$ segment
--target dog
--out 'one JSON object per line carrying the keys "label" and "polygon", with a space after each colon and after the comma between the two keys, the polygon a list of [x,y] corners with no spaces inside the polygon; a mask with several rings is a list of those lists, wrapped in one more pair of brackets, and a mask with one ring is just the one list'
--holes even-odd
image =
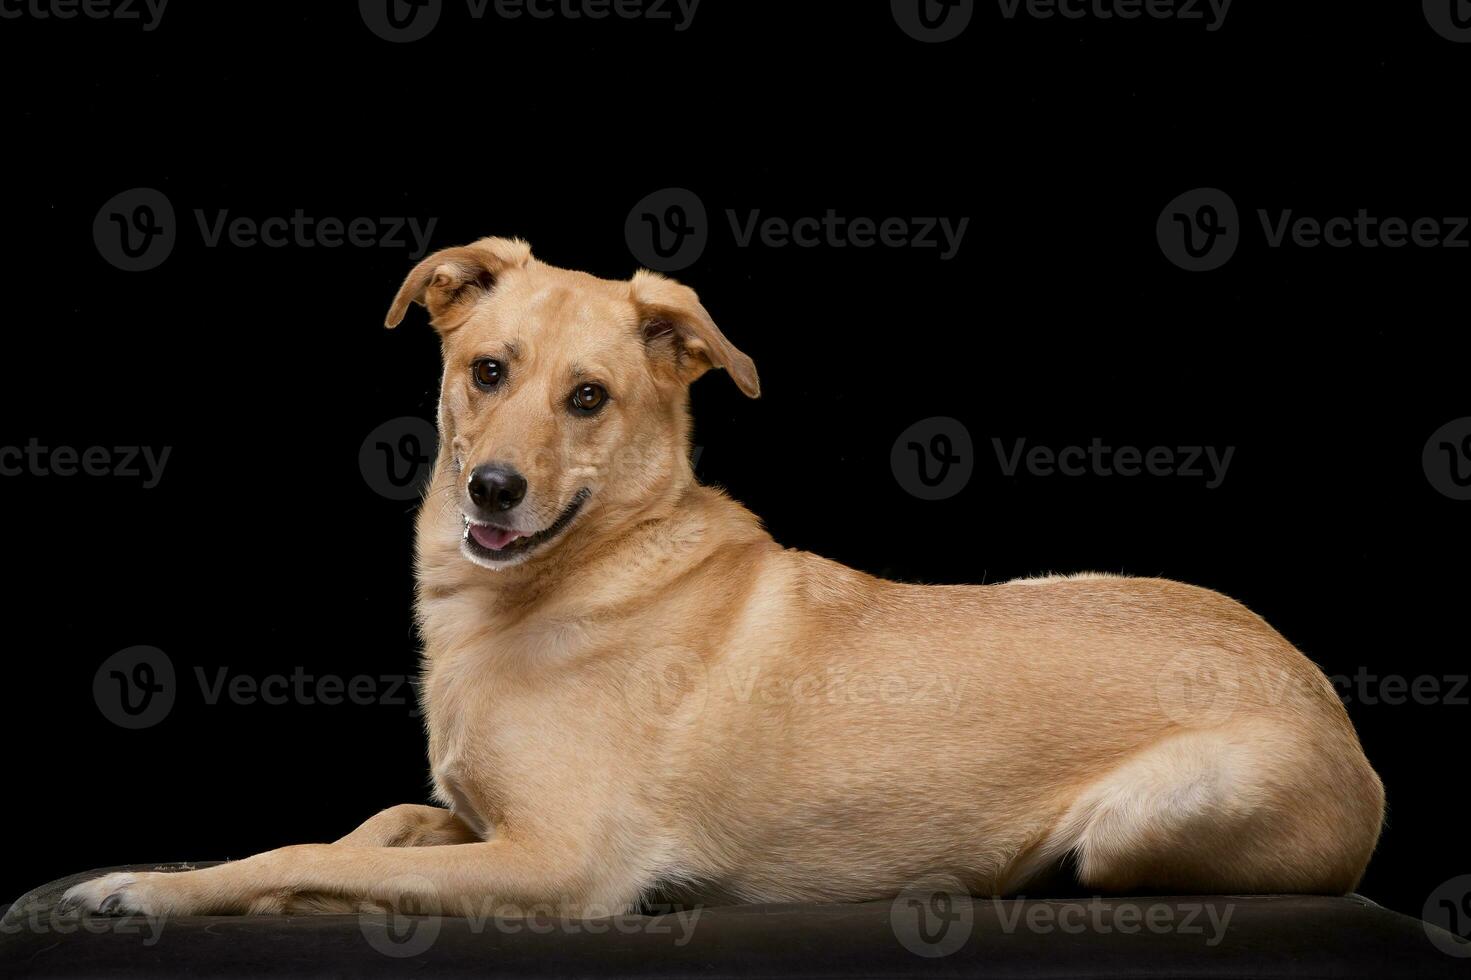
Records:
{"label": "dog", "polygon": [[291,846],[197,871],[109,874],[69,889],[63,908],[156,915],[424,909],[549,908],[573,917],[629,911],[654,894],[743,902],[881,900],[943,876],[977,895],[1011,895],[1064,869],[1095,892],[1344,894],[1355,887],[1379,838],[1385,793],[1331,684],[1307,658],[1245,606],[1212,591],[1164,580],[1085,574],[976,586],[923,586],[886,581],[774,542],[748,510],[692,475],[688,386],[710,369],[723,369],[748,397],[761,393],[755,364],[726,338],[692,289],[648,270],[618,282],[541,263],[523,241],[490,238],[435,253],[413,268],[392,303],[386,325],[398,326],[412,302],[425,305],[444,351],[437,460],[417,520],[417,617],[424,646],[422,696],[437,806],[395,805],[334,843]]}

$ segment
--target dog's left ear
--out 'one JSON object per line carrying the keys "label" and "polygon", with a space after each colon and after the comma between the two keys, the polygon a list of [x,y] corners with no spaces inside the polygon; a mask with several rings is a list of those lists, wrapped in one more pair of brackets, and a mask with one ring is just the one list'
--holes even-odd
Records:
{"label": "dog's left ear", "polygon": [[744,395],[756,399],[760,394],[759,380],[753,360],[733,345],[719,329],[692,289],[657,273],[641,269],[631,280],[631,297],[638,311],[640,331],[648,353],[686,385],[712,368],[725,368]]}

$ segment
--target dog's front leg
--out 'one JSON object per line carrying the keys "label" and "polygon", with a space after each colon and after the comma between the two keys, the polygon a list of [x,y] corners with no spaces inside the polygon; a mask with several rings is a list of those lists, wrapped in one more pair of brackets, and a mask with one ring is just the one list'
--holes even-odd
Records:
{"label": "dog's front leg", "polygon": [[516,910],[549,909],[571,916],[617,912],[636,900],[638,889],[634,883],[593,892],[589,864],[572,859],[567,848],[538,847],[503,837],[491,841],[430,847],[366,847],[337,844],[295,845],[210,868],[174,873],[115,873],[74,886],[64,895],[59,911],[74,909],[92,912],[159,916],[201,914],[262,914],[316,907],[331,909],[379,909],[412,907],[415,911],[456,915],[514,914]]}
{"label": "dog's front leg", "polygon": [[406,847],[435,846],[476,842],[481,838],[467,825],[447,809],[425,805],[401,804],[384,810],[374,815],[349,834],[335,842],[340,845],[375,847]]}

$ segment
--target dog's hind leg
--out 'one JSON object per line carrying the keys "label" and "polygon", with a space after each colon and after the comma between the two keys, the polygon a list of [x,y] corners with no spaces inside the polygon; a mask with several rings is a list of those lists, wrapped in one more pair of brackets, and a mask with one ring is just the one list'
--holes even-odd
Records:
{"label": "dog's hind leg", "polygon": [[1011,891],[1064,858],[1071,860],[1081,885],[1102,892],[1135,892],[1147,889],[1181,893],[1292,892],[1343,894],[1356,885],[1377,839],[1382,816],[1383,790],[1356,743],[1314,744],[1274,720],[1249,719],[1218,729],[1179,732],[1157,742],[1081,790],[1052,831],[1016,864],[1006,879]]}

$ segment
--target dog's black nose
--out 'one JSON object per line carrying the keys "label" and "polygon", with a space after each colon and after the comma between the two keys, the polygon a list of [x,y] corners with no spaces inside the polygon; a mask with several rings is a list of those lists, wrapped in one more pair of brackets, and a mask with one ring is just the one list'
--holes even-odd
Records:
{"label": "dog's black nose", "polygon": [[468,482],[468,492],[474,504],[491,511],[507,511],[515,507],[525,496],[527,485],[526,479],[514,469],[502,464],[484,464],[473,470]]}

